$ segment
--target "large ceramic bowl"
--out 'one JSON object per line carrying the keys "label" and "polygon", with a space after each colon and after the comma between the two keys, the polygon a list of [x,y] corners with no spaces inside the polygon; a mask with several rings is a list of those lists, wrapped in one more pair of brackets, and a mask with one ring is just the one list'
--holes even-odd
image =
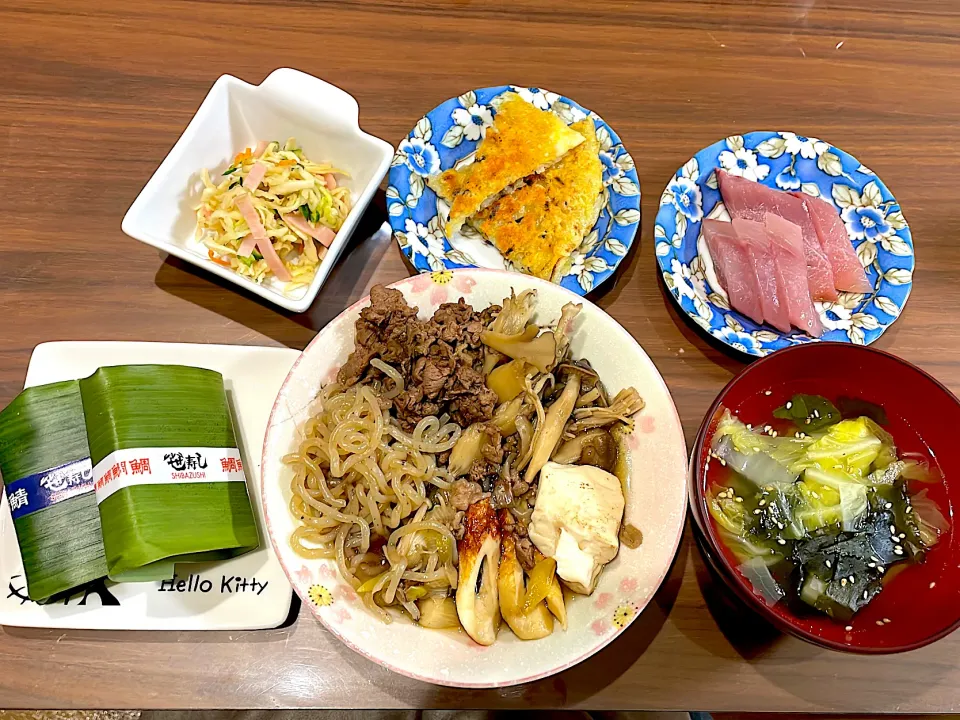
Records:
{"label": "large ceramic bowl", "polygon": [[369,613],[329,560],[304,560],[290,549],[288,539],[296,524],[289,511],[291,472],[280,459],[298,445],[298,428],[309,415],[319,388],[332,380],[354,346],[354,324],[368,298],[347,309],[317,335],[290,373],[277,398],[264,443],[262,478],[264,513],[270,538],[295,591],[326,627],[352,649],[400,674],[432,683],[465,687],[498,687],[531,681],[560,671],[585,659],[615,639],[647,605],[668,571],[680,539],[686,508],[686,451],[680,422],[668,389],[647,354],[619,324],[596,306],[557,286],[538,279],[504,271],[466,270],[418,275],[392,285],[427,317],[442,303],[464,298],[477,309],[499,302],[513,290],[537,288],[537,323],[555,323],[565,302],[576,301],[584,304],[571,340],[574,356],[589,358],[611,393],[633,385],[647,403],[629,440],[631,467],[625,518],[643,532],[643,544],[636,550],[624,548],[605,570],[593,596],[575,598],[569,605],[569,626],[539,641],[521,642],[504,626],[492,647],[478,645],[462,632],[426,630],[399,616],[388,626]]}
{"label": "large ceramic bowl", "polygon": [[[915,649],[941,638],[960,626],[960,536],[954,511],[960,504],[960,455],[956,451],[956,428],[960,426],[960,402],[949,390],[920,369],[888,353],[859,346],[824,343],[787,348],[750,365],[721,392],[705,418],[695,445],[690,482],[690,501],[705,556],[715,571],[743,601],[781,630],[821,646],[844,651],[867,653],[889,653]],[[707,508],[706,491],[715,480],[720,463],[707,463],[710,445],[724,407],[738,415],[743,422],[761,425],[795,393],[819,394],[829,397],[846,396],[881,405],[888,419],[887,430],[894,436],[900,454],[918,452],[933,458],[944,481],[925,487],[952,525],[920,565],[909,566],[884,587],[883,591],[847,625],[817,613],[794,614],[781,602],[770,608],[737,569],[735,557],[723,544]]]}

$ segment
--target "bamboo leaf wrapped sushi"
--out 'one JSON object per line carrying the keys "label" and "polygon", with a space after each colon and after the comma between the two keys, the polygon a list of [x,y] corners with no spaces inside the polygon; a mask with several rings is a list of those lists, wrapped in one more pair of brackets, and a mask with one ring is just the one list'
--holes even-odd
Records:
{"label": "bamboo leaf wrapped sushi", "polygon": [[260,541],[245,482],[243,467],[221,374],[210,370],[183,366],[133,365],[101,368],[80,384],[108,572],[112,580],[154,580],[172,577],[174,563],[215,561],[234,557],[258,548]]}
{"label": "bamboo leaf wrapped sushi", "polygon": [[67,381],[25,389],[0,414],[0,466],[24,567],[28,596],[36,602],[43,603],[107,574],[100,520],[94,489],[94,481],[78,381]]}

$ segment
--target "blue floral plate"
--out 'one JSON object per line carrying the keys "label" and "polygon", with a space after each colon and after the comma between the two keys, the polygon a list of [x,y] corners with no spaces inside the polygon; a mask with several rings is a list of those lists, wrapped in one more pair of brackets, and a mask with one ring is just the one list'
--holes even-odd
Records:
{"label": "blue floral plate", "polygon": [[782,333],[768,325],[759,325],[729,308],[724,290],[718,284],[701,231],[702,218],[730,219],[718,192],[716,169],[721,168],[775,189],[799,191],[831,201],[838,210],[874,290],[867,294],[841,293],[836,303],[815,303],[825,330],[822,340],[864,344],[873,343],[899,316],[911,290],[914,265],[914,250],[910,230],[895,198],[875,174],[849,154],[817,139],[786,132],[758,132],[728,137],[700,151],[677,172],[662,195],[654,229],[656,255],[665,283],[682,310],[713,337],[748,355],[763,356],[787,346],[815,341],[801,332]]}
{"label": "blue floral plate", "polygon": [[640,186],[632,157],[625,150],[618,136],[600,117],[571,100],[539,88],[500,86],[471,91],[443,103],[423,117],[401,143],[391,166],[386,194],[390,223],[403,253],[419,272],[425,272],[477,267],[500,269],[513,269],[505,259],[471,227],[465,225],[460,234],[448,241],[441,229],[450,209],[424,182],[425,177],[472,162],[475,151],[496,113],[491,101],[503,93],[516,92],[540,109],[552,111],[569,125],[588,116],[595,121],[604,171],[603,209],[596,224],[573,255],[571,268],[558,284],[583,296],[611,276],[632,245],[640,220]]}

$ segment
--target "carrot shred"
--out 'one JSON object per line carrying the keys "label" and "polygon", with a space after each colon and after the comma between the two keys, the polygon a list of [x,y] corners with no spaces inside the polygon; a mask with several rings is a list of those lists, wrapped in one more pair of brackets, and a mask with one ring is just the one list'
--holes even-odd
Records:
{"label": "carrot shred", "polygon": [[252,159],[252,150],[248,147],[242,152],[237,154],[234,159],[234,165],[237,165],[248,160]]}
{"label": "carrot shred", "polygon": [[290,167],[295,165],[296,161],[292,159],[285,159],[276,163],[277,166],[282,167]]}
{"label": "carrot shred", "polygon": [[208,249],[208,254],[210,259],[216,263],[220,265],[228,268],[232,268],[232,265],[228,262],[221,259],[215,255],[212,249]]}

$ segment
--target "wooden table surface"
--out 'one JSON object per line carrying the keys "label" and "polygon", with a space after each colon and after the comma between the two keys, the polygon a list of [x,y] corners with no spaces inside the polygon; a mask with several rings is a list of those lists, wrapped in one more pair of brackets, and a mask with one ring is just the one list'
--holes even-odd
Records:
{"label": "wooden table surface", "polygon": [[[652,230],[659,194],[672,173],[698,149],[724,136],[756,129],[788,129],[828,139],[869,164],[895,192],[913,231],[918,260],[914,290],[901,320],[878,341],[960,391],[960,206],[955,192],[960,161],[960,6],[950,0],[802,0],[675,2],[361,0],[260,2],[4,0],[0,13],[0,407],[17,395],[34,345],[51,340],[140,340],[305,346],[319,328],[376,282],[396,281],[410,273],[386,230],[382,193],[311,311],[288,315],[121,234],[121,216],[182,131],[215,78],[227,72],[257,84],[276,66],[293,66],[336,84],[359,99],[362,127],[396,145],[425,111],[468,89],[510,82],[551,88],[597,111],[618,131],[637,164],[644,194],[642,237],[615,281],[593,298],[634,334],[658,366],[672,392],[690,442],[710,401],[744,363],[719,351],[679,318],[655,271]],[[432,687],[392,674],[346,649],[305,612],[288,628],[262,632],[152,633],[4,630],[0,638],[0,705],[7,707],[349,707],[424,706],[525,708],[539,706],[757,711],[920,712],[960,711],[960,634],[915,652],[889,658],[835,654],[771,632],[727,601],[706,573],[688,532],[669,580],[633,627],[598,656],[549,680],[498,691],[461,691]]]}

